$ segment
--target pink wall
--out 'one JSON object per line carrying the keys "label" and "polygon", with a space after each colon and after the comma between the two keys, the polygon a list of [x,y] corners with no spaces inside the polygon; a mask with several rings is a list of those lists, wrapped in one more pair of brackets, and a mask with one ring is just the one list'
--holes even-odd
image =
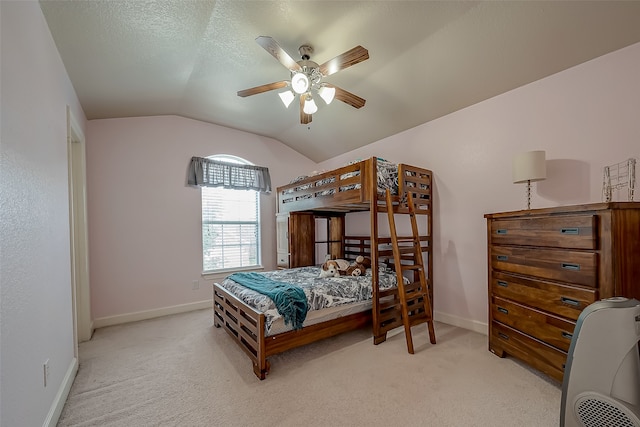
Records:
{"label": "pink wall", "polygon": [[[511,160],[518,152],[541,149],[547,152],[548,180],[533,184],[533,208],[601,201],[602,167],[640,155],[640,122],[636,116],[640,108],[640,43],[546,78],[317,165],[274,140],[180,117],[166,117],[98,120],[89,122],[87,155],[89,204],[92,305],[94,318],[150,310],[209,299],[210,286],[192,292],[191,282],[200,278],[199,191],[184,187],[184,177],[189,157],[227,152],[271,168],[274,189],[296,175],[343,164],[352,159],[377,155],[393,161],[419,165],[432,169],[435,177],[435,304],[437,319],[479,331],[486,330],[487,308],[486,229],[484,213],[525,209],[525,185],[511,183]],[[265,268],[274,268],[275,238],[273,227],[265,227],[263,246]],[[273,224],[275,195],[263,197],[263,223]],[[358,221],[358,213],[349,222],[350,231],[368,233],[368,221]]]}
{"label": "pink wall", "polygon": [[[436,318],[480,331],[486,331],[487,313],[487,262],[485,213],[526,209],[525,185],[511,183],[511,160],[518,153],[531,150],[546,150],[547,166],[547,180],[532,184],[532,207],[537,208],[595,202],[600,202],[603,167],[635,157],[640,160],[640,44],[636,44],[457,112],[377,142],[319,165],[327,169],[358,157],[380,156],[389,160],[419,165],[431,169],[435,177],[434,224],[435,251],[434,256],[435,302]],[[360,226],[355,218],[347,223],[353,229]],[[618,194],[614,200],[626,200],[626,192],[622,197]]]}
{"label": "pink wall", "polygon": [[[275,140],[236,130],[176,116],[151,117],[93,120],[89,122],[87,138],[87,178],[92,316],[96,319],[204,301],[211,298],[211,280],[202,279],[200,190],[185,186],[187,169],[191,156],[204,157],[215,154],[232,154],[269,169],[273,188],[288,182],[292,177],[315,169],[316,164]],[[269,269],[275,268],[275,192],[261,196],[262,244],[263,265]],[[200,280],[200,290],[192,290],[193,280]]]}
{"label": "pink wall", "polygon": [[[85,118],[41,11],[38,2],[16,2],[0,1],[1,72],[0,201],[0,323],[1,327],[0,364],[0,426],[34,426],[56,421],[54,408],[61,409],[66,397],[63,393],[65,385],[70,385],[77,366],[74,353],[71,275],[67,146],[67,105],[80,127],[84,128]],[[43,383],[43,364],[49,359],[49,376],[47,386]]]}

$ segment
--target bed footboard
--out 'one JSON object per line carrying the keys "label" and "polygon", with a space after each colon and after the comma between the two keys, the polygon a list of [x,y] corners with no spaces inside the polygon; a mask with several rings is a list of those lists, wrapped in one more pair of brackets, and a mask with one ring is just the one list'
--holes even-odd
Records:
{"label": "bed footboard", "polygon": [[264,380],[269,371],[270,365],[266,358],[264,340],[265,324],[264,314],[260,313],[256,311],[228,292],[218,284],[214,282],[213,291],[214,326],[219,327],[223,327],[247,354],[252,362],[254,372],[259,379]]}
{"label": "bed footboard", "polygon": [[365,311],[307,326],[299,330],[293,330],[265,337],[265,316],[250,307],[216,283],[214,283],[213,291],[214,301],[214,327],[223,327],[245,352],[252,362],[255,375],[263,381],[270,370],[270,363],[267,357],[323,339],[328,338],[352,330],[372,325],[372,313],[370,309]]}

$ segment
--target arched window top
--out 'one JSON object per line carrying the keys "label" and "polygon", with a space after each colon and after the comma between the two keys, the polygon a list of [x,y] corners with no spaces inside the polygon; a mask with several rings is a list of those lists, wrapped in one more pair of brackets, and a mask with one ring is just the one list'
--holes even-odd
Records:
{"label": "arched window top", "polygon": [[226,154],[218,154],[212,155],[207,157],[207,159],[228,163],[236,164],[249,165],[254,166],[254,164],[245,159],[237,156]]}

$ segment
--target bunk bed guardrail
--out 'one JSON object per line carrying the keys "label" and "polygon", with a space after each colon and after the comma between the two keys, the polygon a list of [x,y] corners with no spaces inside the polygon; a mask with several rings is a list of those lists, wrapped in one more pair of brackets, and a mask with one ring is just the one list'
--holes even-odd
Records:
{"label": "bunk bed guardrail", "polygon": [[[316,175],[310,176],[284,186],[278,187],[278,204],[280,213],[310,210],[317,210],[343,212],[364,211],[372,209],[370,205],[372,197],[378,200],[381,211],[384,210],[384,183],[379,186],[380,180],[377,173],[377,156],[371,158]],[[395,194],[404,195],[407,191],[411,191],[415,202],[416,214],[430,214],[431,194],[431,172],[425,169],[403,164],[397,164],[397,186],[391,190]]]}

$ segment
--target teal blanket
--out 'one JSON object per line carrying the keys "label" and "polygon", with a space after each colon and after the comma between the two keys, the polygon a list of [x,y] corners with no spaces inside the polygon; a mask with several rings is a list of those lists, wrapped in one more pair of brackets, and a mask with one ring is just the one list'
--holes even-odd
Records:
{"label": "teal blanket", "polygon": [[278,311],[284,318],[285,324],[290,325],[296,330],[301,329],[308,310],[308,305],[306,296],[303,290],[299,287],[288,283],[275,281],[255,272],[247,272],[245,273],[234,273],[229,276],[230,279],[248,288],[270,297],[274,302]]}

